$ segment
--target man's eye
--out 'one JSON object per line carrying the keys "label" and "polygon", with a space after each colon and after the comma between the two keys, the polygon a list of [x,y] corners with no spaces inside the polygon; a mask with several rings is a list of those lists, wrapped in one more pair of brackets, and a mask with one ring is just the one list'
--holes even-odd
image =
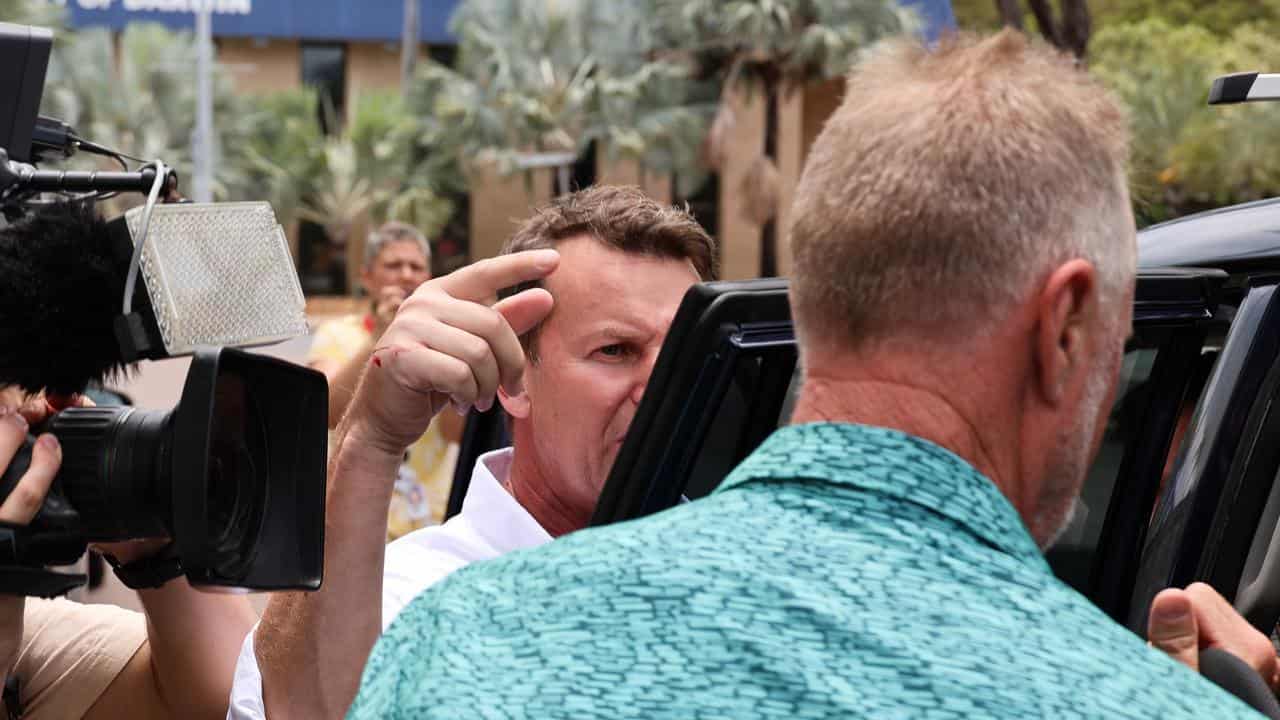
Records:
{"label": "man's eye", "polygon": [[618,357],[622,357],[626,351],[625,347],[621,344],[611,344],[599,348],[596,352],[607,357],[615,358]]}

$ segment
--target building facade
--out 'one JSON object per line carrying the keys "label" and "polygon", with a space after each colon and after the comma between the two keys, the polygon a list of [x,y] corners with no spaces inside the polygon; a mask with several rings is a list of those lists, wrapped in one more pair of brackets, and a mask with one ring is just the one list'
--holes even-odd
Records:
{"label": "building facade", "polygon": [[[71,27],[106,27],[118,30],[133,22],[158,22],[178,30],[193,27],[193,10],[209,3],[217,58],[241,92],[266,93],[308,85],[320,86],[339,111],[351,112],[363,93],[399,88],[403,2],[395,0],[63,0]],[[731,280],[761,275],[760,227],[741,190],[751,164],[764,144],[766,117],[765,100],[758,94],[731,96],[734,121],[726,136],[725,162],[703,188],[689,197],[674,197],[672,179],[644,173],[634,162],[607,163],[607,153],[592,151],[575,166],[575,181],[636,184],[663,201],[687,202],[720,243],[722,276]],[[437,271],[447,271],[464,262],[495,254],[518,221],[527,216],[530,208],[550,198],[554,189],[551,170],[538,170],[531,177],[503,177],[494,172],[481,172],[474,180],[458,226],[465,229],[459,237],[440,238],[437,244]],[[809,145],[841,98],[841,80],[811,84],[778,99],[775,156],[778,173],[778,228],[787,228],[786,210]],[[452,59],[453,40],[447,21],[460,0],[430,0],[419,3],[421,55],[447,63]],[[916,9],[929,39],[955,25],[949,0],[900,0]],[[318,226],[292,229],[300,272],[327,242]],[[347,267],[344,281],[308,280],[308,295],[352,295],[356,268]],[[780,238],[775,269],[785,275],[791,265],[785,236]],[[346,258],[359,258],[358,247],[343,253]],[[363,239],[365,227],[350,236]]]}

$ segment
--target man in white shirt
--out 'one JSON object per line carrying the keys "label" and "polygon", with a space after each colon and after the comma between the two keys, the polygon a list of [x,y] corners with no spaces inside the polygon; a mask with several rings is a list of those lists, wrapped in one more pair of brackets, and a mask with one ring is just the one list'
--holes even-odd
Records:
{"label": "man in white shirt", "polygon": [[[461,566],[541,543],[585,526],[639,402],[670,322],[687,288],[714,275],[714,242],[686,212],[660,205],[633,188],[593,187],[561,198],[536,212],[510,239],[502,257],[480,262],[424,284],[405,302],[372,355],[341,427],[330,464],[326,517],[325,580],[319,592],[276,595],[242,649],[231,700],[230,718],[340,717],[354,696],[367,655],[382,628],[419,592]],[[513,448],[484,455],[477,464],[461,513],[441,526],[422,529],[383,547],[387,506],[399,459],[435,414],[451,403],[458,410],[490,407],[496,396],[511,419]],[[499,302],[496,294],[514,285],[521,291]]]}

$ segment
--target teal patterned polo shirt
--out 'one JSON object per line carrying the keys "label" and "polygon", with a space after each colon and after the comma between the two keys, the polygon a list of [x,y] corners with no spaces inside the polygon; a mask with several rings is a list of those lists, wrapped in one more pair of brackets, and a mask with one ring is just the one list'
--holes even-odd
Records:
{"label": "teal patterned polo shirt", "polygon": [[779,429],[710,496],[640,520],[582,531],[542,546],[462,569],[416,598],[379,640],[368,664],[350,718],[974,718],[1203,718],[1258,717],[1242,703],[1156,651],[1055,578],[1015,510],[990,481],[963,460],[932,443],[892,430],[842,424],[812,424]]}

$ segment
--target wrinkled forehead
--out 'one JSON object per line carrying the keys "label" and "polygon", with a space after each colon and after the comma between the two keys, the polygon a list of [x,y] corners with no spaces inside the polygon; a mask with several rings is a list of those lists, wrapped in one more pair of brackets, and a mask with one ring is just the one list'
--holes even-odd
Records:
{"label": "wrinkled forehead", "polygon": [[575,238],[556,245],[561,255],[560,266],[542,283],[556,301],[548,324],[556,323],[566,328],[587,326],[596,323],[615,321],[646,329],[665,331],[686,290],[700,279],[692,264],[687,260],[624,252],[588,238]]}
{"label": "wrinkled forehead", "polygon": [[374,263],[385,263],[399,261],[407,259],[425,262],[427,258],[421,247],[416,241],[409,239],[396,240],[385,243],[378,251],[374,258]]}

